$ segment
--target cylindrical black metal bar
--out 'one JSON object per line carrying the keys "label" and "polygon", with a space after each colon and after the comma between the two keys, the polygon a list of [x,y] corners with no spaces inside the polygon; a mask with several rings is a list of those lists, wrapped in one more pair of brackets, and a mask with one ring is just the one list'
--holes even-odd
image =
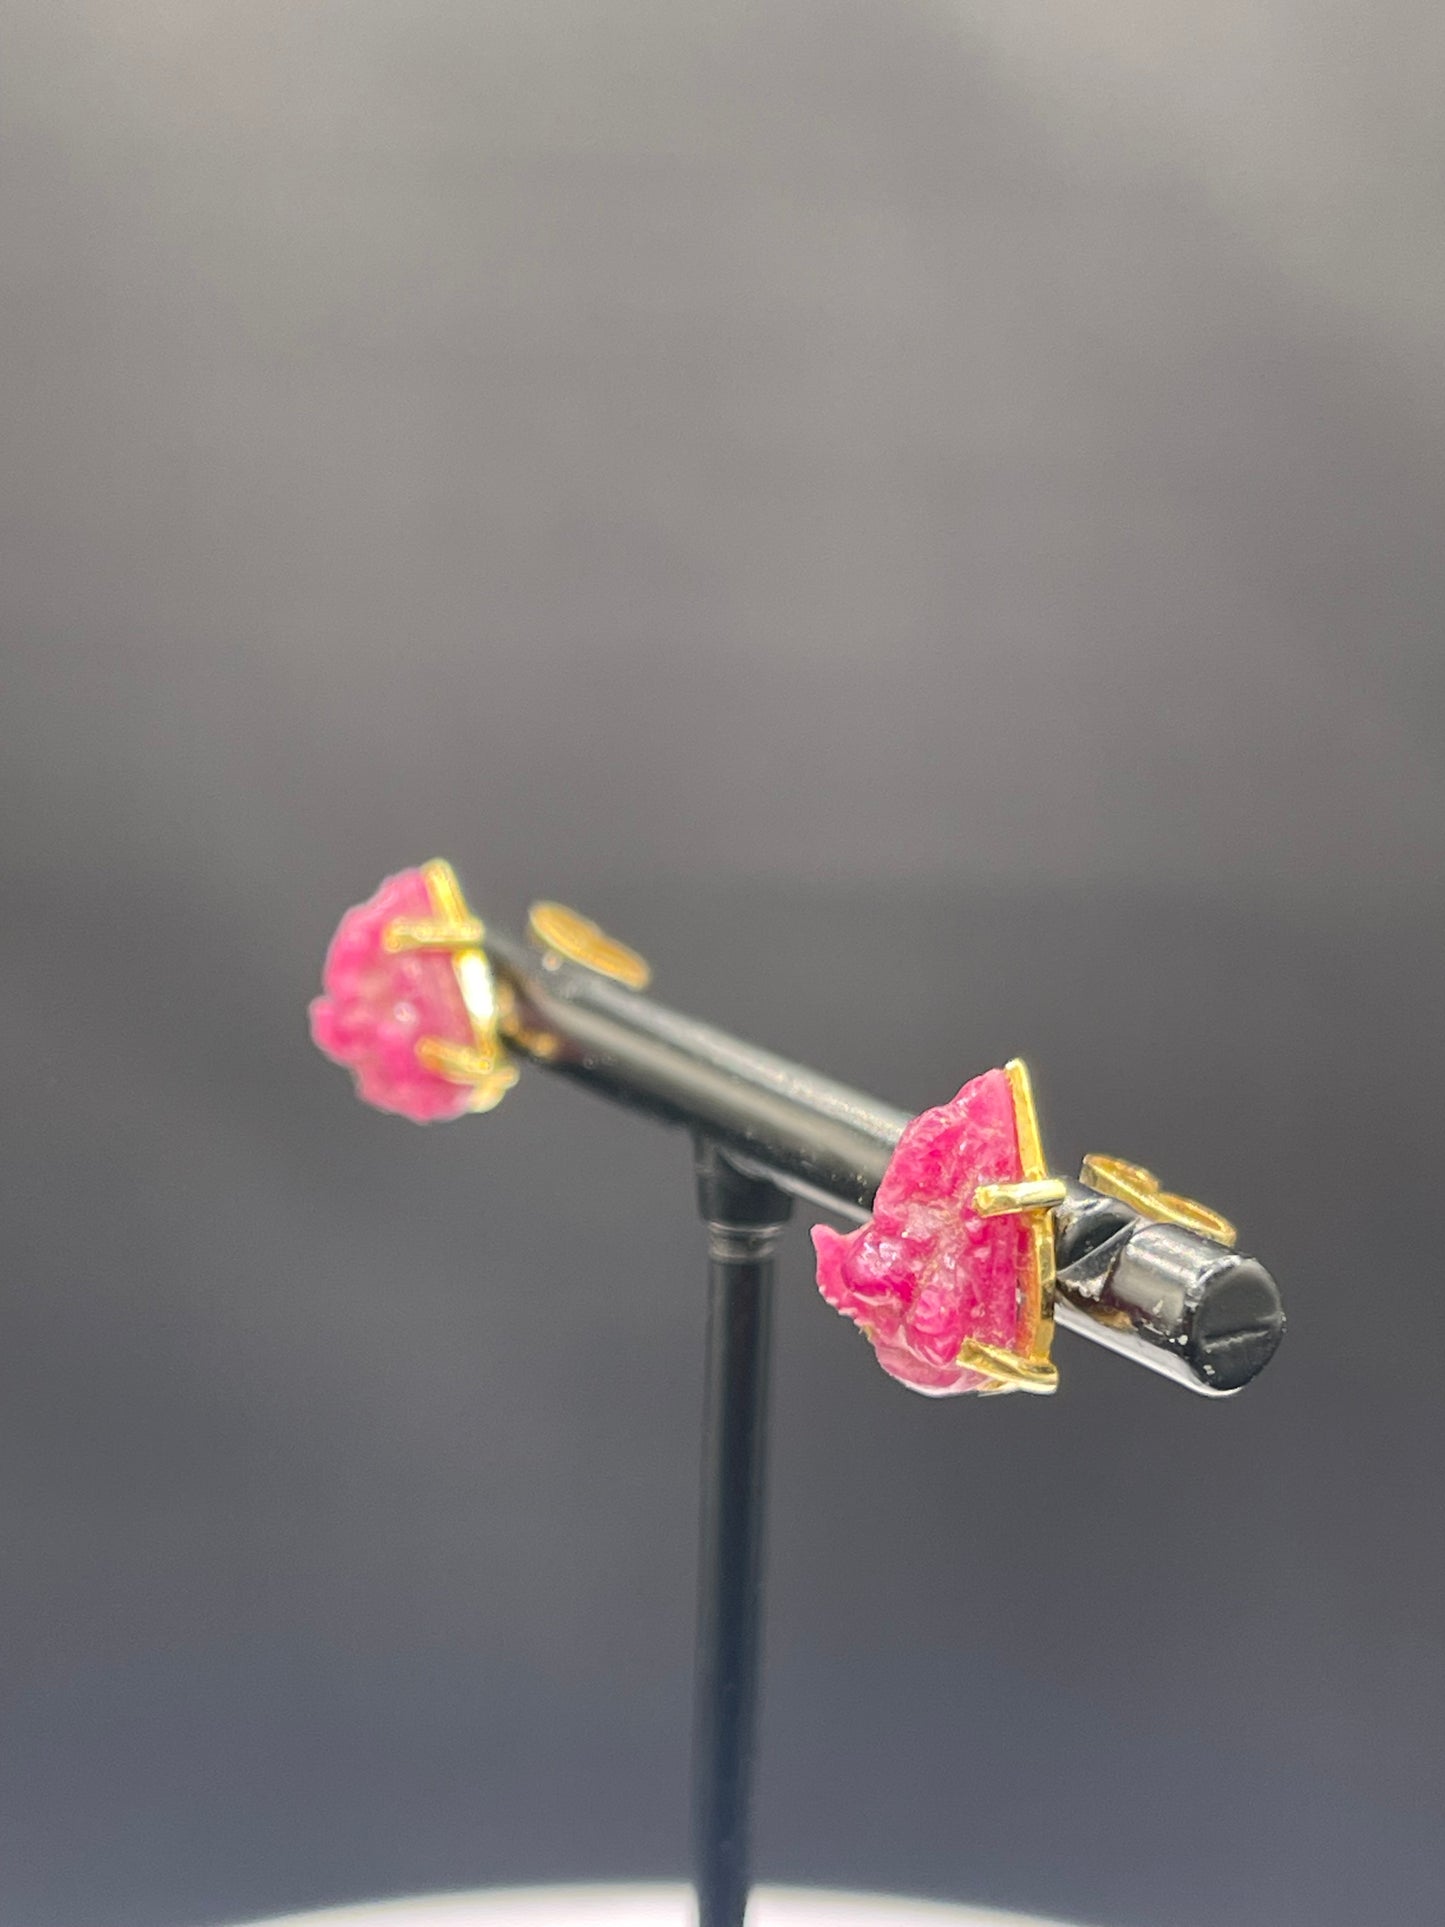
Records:
{"label": "cylindrical black metal bar", "polygon": [[[503,990],[508,1038],[536,1061],[649,1115],[702,1133],[725,1150],[734,1166],[854,1220],[865,1218],[909,1114],[653,1001],[590,969],[570,964],[525,942],[489,930],[485,944]],[[1162,1228],[1132,1209],[1078,1184],[1057,1214],[1060,1235],[1057,1323],[1199,1392],[1216,1395],[1236,1390],[1267,1364],[1283,1333],[1283,1313],[1275,1283],[1257,1261],[1179,1227]]]}
{"label": "cylindrical black metal bar", "polygon": [[909,1115],[613,982],[594,971],[558,960],[488,928],[486,951],[514,1003],[508,1034],[539,1063],[661,1120],[686,1126],[761,1169],[794,1194],[864,1217]]}
{"label": "cylindrical black metal bar", "polygon": [[750,1837],[761,1639],[761,1596],[770,1322],[776,1244],[791,1201],[773,1185],[740,1175],[713,1145],[699,1144],[699,1201],[709,1240],[709,1285],[702,1465],[693,1780],[693,1844],[699,1927],[743,1927],[751,1876]]}

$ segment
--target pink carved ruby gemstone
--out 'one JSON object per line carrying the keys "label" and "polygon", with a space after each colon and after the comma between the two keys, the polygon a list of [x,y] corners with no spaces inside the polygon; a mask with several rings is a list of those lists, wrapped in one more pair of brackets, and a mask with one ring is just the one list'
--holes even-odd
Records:
{"label": "pink carved ruby gemstone", "polygon": [[472,1088],[437,1075],[417,1060],[417,1044],[424,1038],[436,1038],[466,1047],[474,1037],[449,954],[416,950],[393,955],[384,948],[385,928],[396,919],[428,919],[436,915],[423,872],[411,868],[386,879],[372,898],[347,912],[332,939],[323,968],[324,994],[310,1005],[311,1037],[324,1053],[353,1072],[358,1095],[372,1106],[401,1114],[419,1123],[454,1118],[468,1111]]}
{"label": "pink carved ruby gemstone", "polygon": [[995,1068],[965,1084],[951,1103],[922,1113],[905,1128],[876,1195],[872,1220],[847,1236],[823,1225],[813,1228],[820,1290],[828,1302],[866,1331],[884,1370],[919,1392],[937,1396],[979,1390],[990,1380],[956,1363],[966,1339],[1015,1351],[1020,1344],[1021,1288],[1031,1259],[1030,1227],[1020,1214],[981,1218],[972,1206],[980,1184],[1018,1181],[1022,1173],[1012,1088],[1006,1071]]}

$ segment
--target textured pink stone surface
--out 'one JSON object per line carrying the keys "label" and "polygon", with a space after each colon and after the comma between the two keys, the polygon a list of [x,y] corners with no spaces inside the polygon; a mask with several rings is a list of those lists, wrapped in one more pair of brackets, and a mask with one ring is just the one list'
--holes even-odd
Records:
{"label": "textured pink stone surface", "polygon": [[1020,1289],[1030,1257],[1029,1226],[1021,1215],[980,1218],[972,1205],[979,1184],[1016,1181],[1022,1174],[1012,1093],[1007,1073],[997,1068],[968,1082],[950,1103],[919,1115],[905,1128],[876,1196],[872,1220],[847,1236],[823,1225],[813,1228],[820,1290],[829,1303],[868,1333],[883,1369],[917,1391],[939,1396],[977,1390],[990,1381],[955,1363],[965,1339],[1015,1350],[1019,1338]]}
{"label": "textured pink stone surface", "polygon": [[382,939],[387,925],[399,918],[425,919],[435,915],[423,872],[413,868],[386,879],[370,900],[346,912],[332,940],[323,969],[324,994],[310,1005],[311,1037],[324,1053],[353,1072],[358,1095],[369,1104],[423,1122],[454,1118],[468,1110],[472,1089],[431,1072],[417,1061],[416,1046],[422,1038],[433,1037],[467,1047],[473,1042],[471,1024],[459,990],[451,956],[436,952],[387,953]]}

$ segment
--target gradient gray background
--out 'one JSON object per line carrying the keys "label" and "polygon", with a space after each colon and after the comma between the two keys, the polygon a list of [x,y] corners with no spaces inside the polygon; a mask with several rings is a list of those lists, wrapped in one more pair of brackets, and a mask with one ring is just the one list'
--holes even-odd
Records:
{"label": "gradient gray background", "polygon": [[0,29],[4,706],[0,952],[0,1920],[4,1927],[184,1927],[345,1898],[488,1882],[681,1873],[702,1297],[684,1143],[532,1075],[494,1118],[427,1133],[365,1111],[306,1042],[303,1014],[334,919],[391,867],[450,853],[485,914],[516,921],[530,892],[576,900],[654,957],[660,994],[917,1109],[1017,1048],[1034,1060],[1056,1163],[1096,1148],[1134,1155],[1235,1215],[1286,1286],[1293,1329],[1276,1366],[1238,1402],[1210,1406],[1065,1337],[1059,1398],[983,1405],[910,1399],[813,1295],[800,1227],[781,1304],[760,1865],[766,1876],[995,1900],[1118,1927],[1433,1927],[1445,1910],[1445,1683],[1435,1322],[1445,647],[1441,14],[1425,0],[922,4],[204,0],[10,0]]}

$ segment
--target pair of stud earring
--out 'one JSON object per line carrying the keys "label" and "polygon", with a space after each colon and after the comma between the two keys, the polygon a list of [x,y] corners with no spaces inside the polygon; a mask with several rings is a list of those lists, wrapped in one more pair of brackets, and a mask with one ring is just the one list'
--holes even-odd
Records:
{"label": "pair of stud earring", "polygon": [[[875,1197],[871,1220],[848,1235],[820,1225],[813,1233],[823,1297],[865,1332],[889,1375],[926,1394],[1053,1392],[1059,1379],[1052,1357],[1055,1269],[1054,1211],[1067,1195],[1065,1182],[1048,1171],[1029,1073],[1020,1059],[968,1081],[949,1103],[923,1113],[905,1127]],[[351,1070],[364,1100],[423,1123],[493,1109],[518,1079],[510,1044],[526,1043],[507,989],[488,963],[485,925],[472,913],[450,864],[438,861],[388,878],[369,901],[346,914],[327,953],[323,994],[311,1007],[312,1033],[319,1048]],[[646,960],[570,908],[547,901],[532,906],[528,927],[544,968],[578,964],[641,992],[651,979]],[[1234,1227],[1207,1207],[1163,1190],[1151,1172],[1120,1159],[1095,1155],[1084,1160],[1081,1181],[1149,1218],[1176,1223],[1227,1246],[1234,1242]]]}

